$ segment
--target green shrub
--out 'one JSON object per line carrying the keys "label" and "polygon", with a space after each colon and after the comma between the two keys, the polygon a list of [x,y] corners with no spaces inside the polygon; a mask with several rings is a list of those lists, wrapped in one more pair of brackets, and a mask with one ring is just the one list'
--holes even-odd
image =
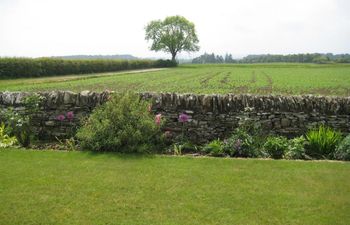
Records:
{"label": "green shrub", "polygon": [[330,159],[332,159],[334,155],[334,152],[338,143],[340,142],[342,138],[341,133],[335,131],[331,128],[322,125],[316,129],[312,129],[307,132],[306,137],[306,138],[308,142],[305,149],[306,150],[306,154],[314,158],[319,159],[325,158]]}
{"label": "green shrub", "polygon": [[268,137],[263,147],[264,147],[264,149],[269,155],[271,157],[275,159],[281,159],[283,158],[285,153],[288,149],[288,139],[284,137],[280,136],[281,137]]}
{"label": "green shrub", "polygon": [[311,159],[306,155],[305,150],[306,139],[302,136],[299,137],[294,138],[290,140],[289,140],[287,153],[286,151],[285,156],[285,158],[288,159]]}
{"label": "green shrub", "polygon": [[225,154],[224,149],[223,142],[219,140],[214,140],[210,142],[203,147],[203,151],[208,154],[214,156],[224,156]]}
{"label": "green shrub", "polygon": [[334,158],[338,160],[345,160],[349,161],[350,159],[350,135],[348,135],[342,140],[336,149],[334,154]]}
{"label": "green shrub", "polygon": [[255,141],[258,136],[253,136],[243,129],[236,129],[235,133],[230,137],[224,141],[224,147],[225,153],[229,154],[229,155],[234,157],[253,158],[261,156],[262,156],[262,152],[259,149],[259,141]]}
{"label": "green shrub", "polygon": [[148,152],[156,150],[156,145],[161,143],[160,125],[155,122],[155,117],[148,110],[149,102],[140,99],[139,95],[128,92],[124,94],[116,94],[105,104],[95,109],[83,126],[77,131],[77,137],[80,141],[81,148],[86,150],[101,151],[128,152]]}
{"label": "green shrub", "polygon": [[16,137],[10,137],[6,132],[5,124],[3,123],[1,124],[0,125],[0,148],[3,148],[10,147],[16,144],[17,142],[17,141]]}

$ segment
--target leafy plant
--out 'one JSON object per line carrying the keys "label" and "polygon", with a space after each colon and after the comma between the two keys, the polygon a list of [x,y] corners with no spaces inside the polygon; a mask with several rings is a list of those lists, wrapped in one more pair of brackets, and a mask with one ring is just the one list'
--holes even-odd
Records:
{"label": "leafy plant", "polygon": [[350,159],[350,135],[347,135],[340,143],[337,147],[334,154],[334,158],[338,160],[345,160],[349,161]]}
{"label": "leafy plant", "polygon": [[269,155],[271,157],[275,159],[282,159],[284,155],[284,154],[288,149],[288,139],[284,137],[280,136],[281,137],[268,137],[263,147],[264,147],[264,149]]}
{"label": "leafy plant", "polygon": [[147,152],[154,151],[157,145],[162,143],[160,130],[161,124],[158,124],[159,116],[155,118],[148,110],[149,104],[148,102],[140,99],[139,95],[128,92],[128,93],[114,95],[109,101],[100,107],[96,108],[81,128],[77,131],[77,137],[80,141],[81,148],[84,149],[96,151],[134,152]]}
{"label": "leafy plant", "polygon": [[256,150],[256,146],[254,144],[254,138],[250,134],[243,130],[239,129],[237,129],[235,133],[229,138],[224,141],[224,146],[225,152],[231,156],[236,157],[245,157],[243,158],[250,157],[257,157],[258,155]]}
{"label": "leafy plant", "polygon": [[24,147],[28,147],[35,133],[33,129],[34,118],[36,114],[40,110],[40,105],[45,98],[36,94],[32,95],[28,96],[23,99],[24,111],[20,112],[17,111],[12,108],[8,108],[7,110],[2,111],[2,115],[5,119],[5,124],[9,127],[10,133],[14,135],[17,139],[20,144]]}
{"label": "leafy plant", "polygon": [[294,138],[290,140],[289,140],[287,153],[286,151],[285,156],[285,158],[288,159],[310,159],[310,157],[306,155],[305,150],[306,139],[302,136]]}
{"label": "leafy plant", "polygon": [[210,142],[203,147],[203,151],[208,154],[214,156],[224,156],[225,154],[223,143],[222,141],[218,140],[214,140]]}
{"label": "leafy plant", "polygon": [[6,130],[5,125],[6,124],[2,123],[0,125],[0,148],[3,148],[10,147],[16,144],[17,142],[17,141],[16,137],[10,137],[7,133],[6,135]]}
{"label": "leafy plant", "polygon": [[314,158],[318,159],[325,158],[332,159],[337,145],[341,140],[342,138],[341,133],[335,131],[331,128],[322,125],[317,128],[309,130],[306,135],[306,140],[307,138],[308,143],[306,146],[306,154],[309,155]]}

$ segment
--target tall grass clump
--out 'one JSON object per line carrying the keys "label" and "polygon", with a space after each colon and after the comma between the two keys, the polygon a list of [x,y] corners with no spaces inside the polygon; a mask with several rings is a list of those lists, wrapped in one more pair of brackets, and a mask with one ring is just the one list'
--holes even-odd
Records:
{"label": "tall grass clump", "polygon": [[312,129],[307,132],[306,137],[308,144],[305,146],[306,154],[312,157],[312,158],[321,159],[325,158],[330,159],[332,159],[335,150],[342,138],[341,133],[334,130],[332,128],[322,125],[317,128]]}

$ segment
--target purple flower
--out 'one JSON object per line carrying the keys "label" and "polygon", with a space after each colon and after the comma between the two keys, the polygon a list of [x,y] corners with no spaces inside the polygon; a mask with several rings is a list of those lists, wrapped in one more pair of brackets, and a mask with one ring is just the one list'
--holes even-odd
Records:
{"label": "purple flower", "polygon": [[56,119],[60,121],[64,121],[65,117],[63,114],[61,114],[57,116]]}
{"label": "purple flower", "polygon": [[188,122],[189,118],[189,115],[188,115],[184,113],[180,114],[178,119],[180,123],[181,122],[183,123]]}
{"label": "purple flower", "polygon": [[66,113],[66,115],[67,119],[71,121],[72,120],[74,119],[74,112],[72,111],[70,111]]}

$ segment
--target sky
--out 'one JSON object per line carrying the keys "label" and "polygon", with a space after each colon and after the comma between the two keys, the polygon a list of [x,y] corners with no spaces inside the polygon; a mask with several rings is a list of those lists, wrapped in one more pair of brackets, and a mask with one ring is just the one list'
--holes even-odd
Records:
{"label": "sky", "polygon": [[248,54],[286,54],[319,52],[324,53],[350,53],[350,0],[218,0],[214,1],[184,0],[148,0],[144,1],[129,0],[125,1],[111,0],[0,0],[0,56],[19,56],[32,57],[74,55],[83,54],[92,55],[131,54],[138,57],[168,57],[166,53],[149,51],[150,43],[146,42],[144,28],[150,20],[163,19],[168,16],[179,15],[183,16],[195,24],[196,29],[199,39],[200,51],[195,53],[181,53],[180,58],[191,58],[206,52],[220,54],[231,53],[238,58]]}

